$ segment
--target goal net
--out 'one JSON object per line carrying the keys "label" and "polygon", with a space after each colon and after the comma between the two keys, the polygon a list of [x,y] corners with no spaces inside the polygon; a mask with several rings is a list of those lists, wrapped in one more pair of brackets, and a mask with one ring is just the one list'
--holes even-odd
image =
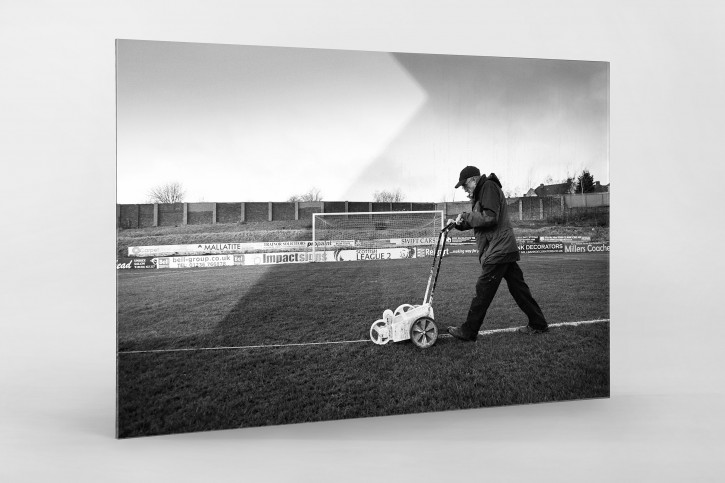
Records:
{"label": "goal net", "polygon": [[444,215],[442,210],[430,211],[363,212],[359,213],[313,213],[312,239],[312,252],[348,247],[370,249],[434,244],[440,231],[444,225]]}

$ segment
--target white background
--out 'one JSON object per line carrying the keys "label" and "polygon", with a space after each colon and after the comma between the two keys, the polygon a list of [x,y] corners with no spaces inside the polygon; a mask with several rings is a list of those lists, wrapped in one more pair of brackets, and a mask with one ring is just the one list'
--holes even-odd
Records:
{"label": "white background", "polygon": [[[725,69],[723,65],[725,11],[718,2],[622,1],[323,1],[319,0],[58,2],[6,0],[0,4],[0,116],[2,293],[0,301],[0,481],[460,481],[465,477],[497,481],[721,481],[725,398],[722,257],[723,233],[720,189],[724,175]],[[114,43],[115,38],[611,61],[612,301],[612,398],[603,400],[488,409],[123,440],[114,440],[115,368],[115,202]]]}

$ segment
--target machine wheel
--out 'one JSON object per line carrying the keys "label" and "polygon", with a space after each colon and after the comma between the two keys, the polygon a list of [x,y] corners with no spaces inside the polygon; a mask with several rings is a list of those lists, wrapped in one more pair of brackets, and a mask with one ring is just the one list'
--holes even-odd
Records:
{"label": "machine wheel", "polygon": [[410,337],[415,345],[421,348],[427,348],[432,346],[437,339],[438,333],[438,329],[433,319],[429,317],[422,317],[413,322],[410,331]]}
{"label": "machine wheel", "polygon": [[397,316],[415,308],[416,308],[416,306],[409,304],[402,304],[395,310],[394,315]]}
{"label": "machine wheel", "polygon": [[383,318],[374,322],[371,327],[370,332],[370,338],[375,344],[382,345],[386,344],[390,340],[390,336],[389,331],[386,326],[386,322]]}
{"label": "machine wheel", "polygon": [[394,316],[394,314],[392,310],[388,309],[386,309],[383,313],[382,319],[388,323],[392,323]]}

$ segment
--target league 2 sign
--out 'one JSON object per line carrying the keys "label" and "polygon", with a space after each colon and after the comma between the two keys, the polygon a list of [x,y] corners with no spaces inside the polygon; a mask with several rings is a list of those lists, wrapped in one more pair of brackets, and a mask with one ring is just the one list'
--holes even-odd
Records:
{"label": "league 2 sign", "polygon": [[359,261],[382,260],[403,259],[416,258],[416,252],[414,248],[403,247],[405,248],[381,249],[369,249],[347,250],[337,250],[335,253],[335,261]]}

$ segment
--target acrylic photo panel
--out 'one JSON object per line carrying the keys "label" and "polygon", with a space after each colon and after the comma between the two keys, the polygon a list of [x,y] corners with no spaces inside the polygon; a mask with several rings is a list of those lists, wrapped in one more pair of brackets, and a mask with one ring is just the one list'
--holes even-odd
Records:
{"label": "acrylic photo panel", "polygon": [[119,40],[117,44],[117,434],[120,438],[594,398],[609,397],[609,63],[601,62]]}

